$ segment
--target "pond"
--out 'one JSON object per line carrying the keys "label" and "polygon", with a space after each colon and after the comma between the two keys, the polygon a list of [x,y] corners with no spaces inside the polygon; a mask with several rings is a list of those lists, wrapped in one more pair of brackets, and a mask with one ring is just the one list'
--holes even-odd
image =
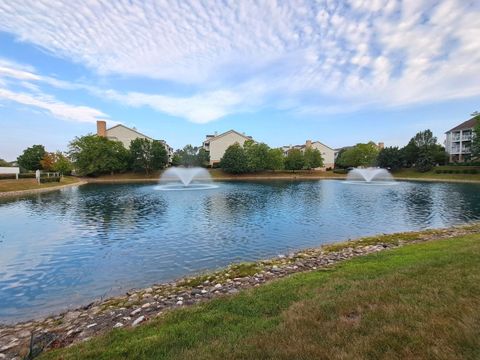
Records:
{"label": "pond", "polygon": [[266,258],[304,248],[368,235],[448,226],[480,219],[480,184],[400,182],[393,186],[365,186],[330,180],[317,181],[227,182],[217,184],[219,188],[197,191],[155,191],[155,185],[89,185],[12,200],[0,200],[0,322],[6,323],[36,318],[88,303],[97,298],[118,294],[132,288],[140,288],[236,262]]}

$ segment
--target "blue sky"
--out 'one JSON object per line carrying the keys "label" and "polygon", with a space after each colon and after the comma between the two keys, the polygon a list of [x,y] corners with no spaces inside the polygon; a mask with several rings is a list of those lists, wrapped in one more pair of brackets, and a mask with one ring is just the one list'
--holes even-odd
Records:
{"label": "blue sky", "polygon": [[102,119],[110,125],[122,123],[158,139],[165,139],[174,149],[189,144],[201,144],[206,134],[235,129],[273,146],[303,143],[306,139],[319,140],[334,148],[371,140],[389,145],[403,145],[418,131],[430,128],[443,143],[443,132],[469,117],[470,113],[480,109],[480,2],[465,0],[452,0],[248,1],[194,1],[112,0],[96,1],[0,0],[0,158],[14,160],[26,146],[43,143],[50,151],[67,149],[69,140],[96,130],[95,121]]}

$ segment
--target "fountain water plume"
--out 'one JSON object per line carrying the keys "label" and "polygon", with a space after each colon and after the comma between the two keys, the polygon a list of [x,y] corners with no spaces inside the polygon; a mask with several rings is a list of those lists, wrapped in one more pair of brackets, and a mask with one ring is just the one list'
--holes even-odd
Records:
{"label": "fountain water plume", "polygon": [[164,171],[159,180],[160,184],[157,188],[159,190],[195,190],[216,188],[216,185],[211,184],[212,180],[209,172],[205,168],[197,167],[188,168],[178,167],[172,167]]}
{"label": "fountain water plume", "polygon": [[394,181],[393,177],[389,171],[385,169],[381,168],[355,168],[348,173],[347,177],[347,181],[362,181],[367,183],[378,182],[389,182],[393,183]]}

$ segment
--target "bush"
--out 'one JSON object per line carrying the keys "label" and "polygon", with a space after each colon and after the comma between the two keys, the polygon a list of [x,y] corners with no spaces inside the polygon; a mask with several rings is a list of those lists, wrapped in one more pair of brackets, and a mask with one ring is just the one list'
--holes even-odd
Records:
{"label": "bush", "polygon": [[56,182],[60,182],[61,177],[59,176],[52,176],[50,177],[41,177],[40,179],[40,183],[47,183]]}
{"label": "bush", "polygon": [[333,173],[340,174],[347,174],[348,172],[348,170],[347,169],[337,168],[338,169],[334,169],[333,172]]}

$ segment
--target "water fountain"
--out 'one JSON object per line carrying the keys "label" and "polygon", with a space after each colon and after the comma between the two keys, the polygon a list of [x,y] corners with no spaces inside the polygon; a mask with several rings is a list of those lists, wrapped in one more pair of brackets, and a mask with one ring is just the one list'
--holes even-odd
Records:
{"label": "water fountain", "polygon": [[347,183],[356,183],[363,184],[390,185],[395,184],[393,177],[389,171],[385,169],[381,168],[374,168],[356,168],[350,171],[347,176]]}
{"label": "water fountain", "polygon": [[159,180],[160,184],[155,188],[158,190],[192,190],[213,189],[219,186],[212,184],[212,180],[210,174],[205,168],[197,167],[188,168],[180,167],[171,167],[163,173]]}

